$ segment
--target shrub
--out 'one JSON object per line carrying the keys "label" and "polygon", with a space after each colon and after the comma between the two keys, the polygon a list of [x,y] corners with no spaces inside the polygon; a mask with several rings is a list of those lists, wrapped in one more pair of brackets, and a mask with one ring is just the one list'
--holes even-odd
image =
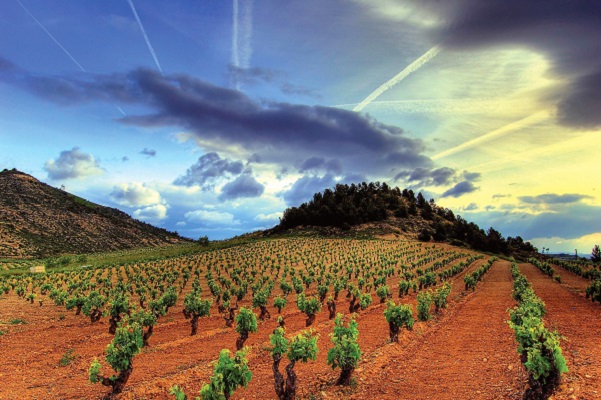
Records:
{"label": "shrub", "polygon": [[430,292],[420,292],[417,297],[417,303],[418,301],[417,307],[418,319],[421,321],[425,321],[429,320],[431,316],[430,312],[430,308],[432,304],[433,300]]}
{"label": "shrub", "polygon": [[342,385],[346,386],[350,385],[351,377],[354,370],[358,364],[361,356],[360,348],[357,342],[359,332],[357,323],[352,316],[347,327],[344,326],[344,316],[339,313],[335,319],[334,331],[331,335],[331,341],[335,346],[328,351],[327,362],[333,369],[340,368],[341,373],[336,383],[338,385]]}
{"label": "shrub", "polygon": [[597,302],[601,303],[601,280],[594,280],[586,289],[586,299],[590,298],[593,302]]}
{"label": "shrub", "polygon": [[96,291],[92,291],[86,299],[82,308],[83,315],[89,316],[92,323],[97,322],[103,314],[101,310],[104,306],[106,302],[106,297],[100,294]]}
{"label": "shrub", "polygon": [[139,353],[143,345],[142,330],[136,322],[126,325],[121,325],[117,328],[115,337],[106,349],[106,360],[115,371],[118,372],[118,376],[104,377],[100,375],[101,364],[95,358],[89,369],[89,380],[93,383],[100,383],[106,386],[112,387],[112,393],[121,393],[133,370],[133,357]]}
{"label": "shrub", "polygon": [[274,307],[277,308],[279,314],[280,312],[281,314],[281,310],[287,305],[287,301],[285,297],[282,297],[278,295],[274,300]]}
{"label": "shrub", "polygon": [[258,328],[256,315],[249,309],[242,307],[239,312],[235,319],[236,321],[236,332],[240,334],[240,337],[237,339],[236,344],[237,350],[241,350],[243,347],[245,342],[248,338],[249,333],[253,332],[257,332]]}
{"label": "shrub", "polygon": [[197,334],[198,325],[198,321],[200,317],[210,316],[210,310],[212,302],[211,300],[202,300],[198,292],[192,291],[185,297],[184,302],[184,308],[186,312],[191,318],[191,336]]}
{"label": "shrub", "polygon": [[[297,387],[296,382],[297,377],[293,369],[297,361],[306,362],[309,360],[315,360],[318,352],[317,344],[318,336],[314,334],[311,330],[302,332],[298,335],[292,338],[290,342],[284,337],[284,329],[280,327],[276,329],[270,337],[271,349],[271,355],[273,359],[273,364],[272,369],[274,374],[275,388],[276,393],[279,399],[294,400]],[[286,382],[279,370],[279,363],[285,353],[290,363],[285,368],[287,377]]]}
{"label": "shrub", "polygon": [[321,311],[321,302],[316,297],[312,296],[307,298],[304,293],[297,296],[297,306],[299,310],[307,315],[306,323],[306,327],[311,326],[315,319],[316,313]]}
{"label": "shrub", "polygon": [[267,309],[267,304],[268,294],[267,290],[258,290],[252,299],[252,307],[259,307],[261,311],[259,317],[260,320],[269,319],[271,315]]}
{"label": "shrub", "polygon": [[376,291],[376,295],[380,298],[380,302],[381,304],[385,302],[390,296],[391,295],[389,287],[386,285],[381,285]]}
{"label": "shrub", "polygon": [[389,301],[385,310],[384,313],[386,320],[389,325],[390,337],[391,342],[395,342],[398,343],[398,337],[399,331],[404,325],[408,330],[412,329],[414,323],[413,312],[410,305],[404,305],[400,304],[397,306],[393,301]]}
{"label": "shrub", "polygon": [[[230,355],[230,351],[226,349],[221,350],[219,358],[215,366],[209,383],[203,385],[200,391],[200,398],[203,400],[214,400],[229,399],[237,388],[241,386],[246,388],[252,377],[252,373],[248,367],[248,360],[246,359],[247,349],[237,351],[233,359]],[[177,400],[184,400],[187,398],[182,389],[177,386],[170,387],[170,393],[174,395]]]}
{"label": "shrub", "polygon": [[438,312],[447,306],[447,300],[450,293],[452,289],[452,285],[447,281],[444,285],[435,291],[433,296],[433,300],[435,307],[435,311]]}

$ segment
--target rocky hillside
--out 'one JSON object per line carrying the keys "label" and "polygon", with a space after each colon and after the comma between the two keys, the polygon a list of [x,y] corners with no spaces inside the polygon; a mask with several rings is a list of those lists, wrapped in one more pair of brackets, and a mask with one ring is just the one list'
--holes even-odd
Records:
{"label": "rocky hillside", "polygon": [[0,258],[25,257],[39,258],[67,253],[91,253],[170,244],[188,241],[176,234],[134,219],[125,213],[116,209],[101,206],[41,182],[29,175],[13,169],[0,172]]}

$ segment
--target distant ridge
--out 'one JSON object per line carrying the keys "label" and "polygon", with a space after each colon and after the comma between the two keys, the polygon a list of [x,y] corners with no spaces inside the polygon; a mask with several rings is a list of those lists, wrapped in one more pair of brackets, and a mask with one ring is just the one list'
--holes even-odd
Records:
{"label": "distant ridge", "polygon": [[411,190],[388,186],[385,182],[365,183],[358,184],[337,184],[334,189],[325,189],[323,193],[316,193],[310,201],[285,210],[279,224],[275,227],[265,232],[267,235],[316,230],[320,232],[336,236],[361,232],[367,232],[373,235],[399,234],[427,242],[432,241],[449,243],[456,246],[469,247],[476,250],[500,254],[513,255],[521,259],[536,253],[536,248],[519,236],[505,238],[491,226],[486,232],[476,224],[454,214],[452,210],[436,205],[433,199],[426,200],[421,193],[416,194]]}
{"label": "distant ridge", "polygon": [[102,206],[48,185],[29,175],[15,169],[9,170],[5,169],[0,174],[0,258],[41,258],[62,254],[92,253],[188,242],[188,240],[168,231],[134,219],[120,210]]}

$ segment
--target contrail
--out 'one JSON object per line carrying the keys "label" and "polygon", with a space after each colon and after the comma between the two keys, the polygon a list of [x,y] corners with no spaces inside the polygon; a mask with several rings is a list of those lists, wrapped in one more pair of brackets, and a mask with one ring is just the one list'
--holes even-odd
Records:
{"label": "contrail", "polygon": [[[232,57],[231,62],[234,67],[244,69],[249,67],[252,54],[252,22],[253,0],[233,0],[232,27]],[[239,84],[238,77],[234,75],[234,82],[237,89],[239,89]]]}
{"label": "contrail", "polygon": [[232,37],[232,63],[235,67],[239,67],[238,48],[238,15],[239,13],[238,0],[233,0],[233,12],[232,21],[233,25],[232,30],[233,28]]}
{"label": "contrail", "polygon": [[362,110],[379,96],[399,83],[409,75],[416,71],[433,58],[441,51],[440,46],[436,45],[429,50],[388,81],[383,84],[374,91],[353,109],[353,111],[357,112]]}
{"label": "contrail", "polygon": [[454,147],[439,153],[431,157],[432,160],[436,160],[447,157],[462,151],[476,146],[491,140],[505,135],[510,132],[539,122],[549,117],[548,111],[541,111],[492,131]]}
{"label": "contrail", "polygon": [[[26,12],[38,25],[55,43],[73,62],[82,72],[87,73],[89,72],[84,68],[81,65],[66,49],[41,23],[21,2],[20,0],[16,0],[17,2]],[[119,112],[124,116],[127,114],[118,106],[114,105]]]}
{"label": "contrail", "polygon": [[163,75],[164,75],[163,71],[161,67],[155,52],[150,42],[148,37],[135,8],[132,0],[128,0],[128,2],[137,22],[141,31],[143,35],[148,48],[156,64],[158,69],[161,73]]}
{"label": "contrail", "polygon": [[73,56],[61,45],[58,41],[41,23],[21,2],[20,0],[16,0],[17,2],[29,15],[40,27],[63,51],[77,66],[82,72],[87,72]]}

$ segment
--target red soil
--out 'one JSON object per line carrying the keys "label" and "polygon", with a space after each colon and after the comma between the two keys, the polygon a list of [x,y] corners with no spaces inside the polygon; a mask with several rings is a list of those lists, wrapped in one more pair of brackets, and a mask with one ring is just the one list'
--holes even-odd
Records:
{"label": "red soil", "polygon": [[[0,388],[0,399],[36,398],[41,399],[87,399],[102,398],[109,392],[108,388],[91,384],[87,379],[87,371],[93,358],[97,357],[103,365],[103,374],[109,374],[111,370],[104,359],[104,350],[112,338],[108,333],[108,321],[104,318],[92,325],[88,318],[55,306],[48,301],[41,307],[30,304],[12,295],[0,301],[1,321],[8,321],[18,318],[28,321],[26,325],[6,325],[7,334],[0,337],[0,346],[3,350],[0,377],[4,383]],[[168,389],[177,383],[190,395],[196,395],[212,374],[212,361],[216,360],[222,347],[234,351],[237,334],[230,328],[225,328],[223,319],[213,310],[213,316],[201,319],[198,335],[190,337],[190,324],[181,314],[183,295],[178,302],[158,324],[147,348],[134,358],[134,369],[123,393],[118,398],[127,399],[169,398]],[[238,389],[233,399],[251,398],[264,399],[275,398],[269,351],[269,335],[277,325],[277,311],[270,307],[272,318],[259,324],[259,332],[251,334],[246,344],[250,347],[249,364],[254,375],[247,389]],[[339,370],[333,371],[326,362],[333,322],[327,319],[327,310],[322,309],[312,327],[320,335],[318,361],[298,365],[294,368],[298,375],[298,394],[302,399],[313,393],[318,394],[332,386],[339,374]],[[385,304],[378,304],[378,299],[374,294],[374,305],[359,313],[357,319],[360,330],[359,342],[363,355],[363,365],[388,353],[388,326],[383,315]],[[292,301],[283,312],[286,318],[286,335],[290,337],[305,329],[305,315],[299,312]],[[425,332],[436,326],[435,320],[427,323],[417,323],[413,332],[401,335],[404,343],[420,340]],[[480,260],[455,278],[451,298],[462,303],[466,298],[461,295],[463,275],[475,269],[486,260]],[[72,347],[76,357],[68,366],[59,366],[60,358]],[[345,290],[337,303],[338,311],[348,315],[348,300],[344,298]],[[370,376],[360,369],[355,373],[361,384]],[[415,294],[411,293],[401,301],[416,306]],[[282,371],[287,362],[282,361]]]}
{"label": "red soil", "polygon": [[522,396],[524,378],[512,333],[505,321],[509,318],[506,309],[513,305],[511,298],[512,283],[508,262],[496,262],[478,285],[476,291],[442,318],[440,322],[418,339],[408,344],[389,345],[383,355],[366,367],[366,379],[359,382],[358,388],[351,398],[361,399],[370,396],[381,399],[516,399]]}
{"label": "red soil", "polygon": [[[583,285],[585,280],[574,275],[562,269],[558,270],[565,284],[558,284],[531,264],[521,264],[520,268],[522,272],[531,283],[535,292],[546,304],[547,314],[545,318],[545,325],[551,330],[557,330],[565,339],[560,343],[570,372],[563,376],[561,388],[554,397],[558,399],[601,399],[601,308],[598,303],[593,303],[577,292],[578,287],[569,285]],[[573,277],[579,279],[567,279]]]}

